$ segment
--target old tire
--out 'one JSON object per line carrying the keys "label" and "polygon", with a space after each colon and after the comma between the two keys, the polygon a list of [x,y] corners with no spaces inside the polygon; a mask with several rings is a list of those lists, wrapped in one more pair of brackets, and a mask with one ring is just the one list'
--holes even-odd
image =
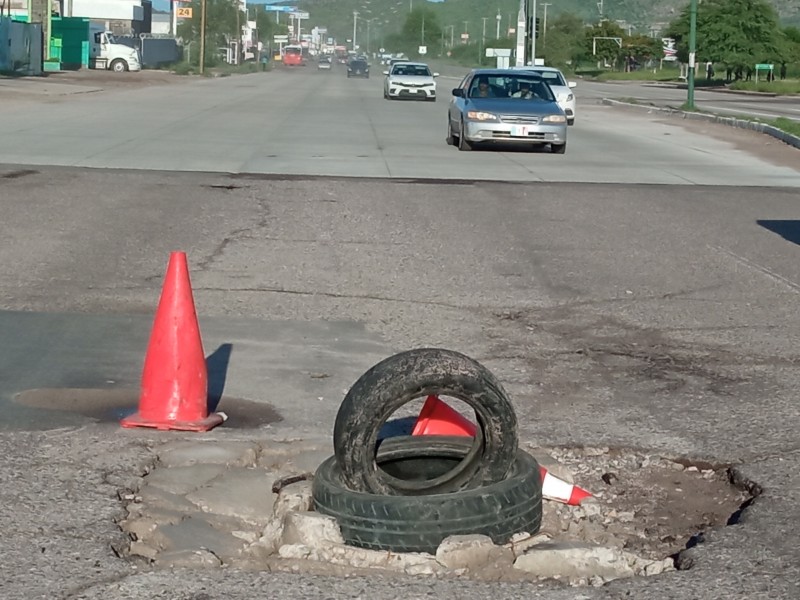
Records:
{"label": "old tire", "polygon": [[[518,445],[517,420],[513,407],[500,382],[480,363],[460,353],[444,349],[424,348],[399,353],[380,362],[364,373],[346,394],[335,420],[333,439],[335,455],[346,487],[354,491],[388,495],[401,495],[443,493],[503,481],[511,468]],[[430,395],[449,396],[461,400],[475,410],[479,427],[468,452],[460,465],[449,473],[429,482],[407,482],[390,476],[377,467],[376,451],[380,429],[396,410],[410,401]]]}
{"label": "old tire", "polygon": [[[336,518],[346,543],[362,548],[400,552],[434,552],[444,538],[452,535],[485,534],[498,544],[506,543],[516,532],[536,533],[540,528],[542,516],[542,502],[539,466],[535,459],[524,451],[517,449],[509,476],[502,481],[479,488],[450,493],[419,496],[389,496],[350,491],[344,482],[335,455],[324,461],[317,470],[313,482],[312,491],[316,512]],[[427,437],[397,437],[387,441],[379,451],[378,460],[383,465],[389,456],[396,460],[404,457],[421,461],[428,460],[434,467],[436,461],[459,460],[469,449],[469,438]]]}
{"label": "old tire", "polygon": [[567,144],[565,143],[559,145],[555,145],[551,144],[551,152],[555,154],[562,154],[562,155],[566,153]]}

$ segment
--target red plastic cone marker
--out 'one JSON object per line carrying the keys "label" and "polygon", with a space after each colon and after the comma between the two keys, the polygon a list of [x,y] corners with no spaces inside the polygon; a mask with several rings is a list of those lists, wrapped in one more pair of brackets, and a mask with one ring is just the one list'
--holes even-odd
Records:
{"label": "red plastic cone marker", "polygon": [[591,493],[575,485],[569,483],[554,476],[548,472],[546,468],[540,466],[540,471],[542,482],[542,494],[543,498],[553,500],[575,506],[580,505],[582,501],[588,497],[592,497]]}
{"label": "red plastic cone marker", "polygon": [[466,436],[474,436],[477,430],[476,425],[471,422],[434,395],[430,395],[426,400],[412,431],[412,435]]}
{"label": "red plastic cone marker", "polygon": [[[436,396],[431,395],[426,400],[412,431],[412,435],[433,435],[474,436],[477,430],[476,426]],[[542,497],[571,505],[580,505],[581,501],[592,496],[590,492],[560,479],[549,473],[545,467],[540,466],[540,473],[542,481]]]}
{"label": "red plastic cone marker", "polygon": [[121,420],[122,427],[148,427],[163,430],[206,431],[226,421],[224,413],[208,414],[207,401],[207,368],[191,288],[185,252],[173,252],[170,256],[164,284],[158,306],[144,364],[138,412]]}

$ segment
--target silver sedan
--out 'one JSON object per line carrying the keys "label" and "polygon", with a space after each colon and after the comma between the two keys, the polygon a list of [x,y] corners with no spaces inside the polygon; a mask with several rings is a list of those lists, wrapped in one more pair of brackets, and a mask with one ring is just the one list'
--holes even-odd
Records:
{"label": "silver sedan", "polygon": [[470,150],[477,145],[487,145],[500,143],[525,145],[532,148],[548,144],[552,153],[565,154],[567,141],[567,118],[547,83],[535,74],[517,70],[477,69],[469,73],[457,88],[453,89],[448,114],[447,143],[458,146],[459,150]]}

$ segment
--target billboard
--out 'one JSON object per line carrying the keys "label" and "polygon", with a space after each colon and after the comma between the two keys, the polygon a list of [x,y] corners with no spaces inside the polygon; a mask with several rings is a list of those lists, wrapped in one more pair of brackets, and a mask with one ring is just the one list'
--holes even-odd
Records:
{"label": "billboard", "polygon": [[296,12],[299,8],[291,6],[271,5],[265,5],[265,9],[266,11],[287,13]]}
{"label": "billboard", "polygon": [[662,38],[663,51],[664,55],[663,61],[677,61],[677,52],[675,39],[671,38]]}

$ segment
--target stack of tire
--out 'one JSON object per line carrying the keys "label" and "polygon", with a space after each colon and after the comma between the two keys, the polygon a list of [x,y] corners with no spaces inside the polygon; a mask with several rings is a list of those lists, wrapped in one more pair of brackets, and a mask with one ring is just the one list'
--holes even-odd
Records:
{"label": "stack of tire", "polygon": [[[316,511],[336,518],[346,542],[356,547],[397,552],[434,552],[443,539],[453,535],[484,534],[500,545],[519,532],[537,533],[542,519],[542,491],[539,466],[532,456],[518,448],[517,419],[509,398],[497,379],[481,364],[462,354],[444,349],[428,348],[403,352],[385,359],[363,374],[348,392],[339,409],[334,428],[334,455],[322,463],[314,476],[313,495]],[[447,396],[461,400],[475,410],[478,426],[474,438],[431,435],[391,437],[380,441],[381,431],[391,415],[410,401],[429,396]]]}

